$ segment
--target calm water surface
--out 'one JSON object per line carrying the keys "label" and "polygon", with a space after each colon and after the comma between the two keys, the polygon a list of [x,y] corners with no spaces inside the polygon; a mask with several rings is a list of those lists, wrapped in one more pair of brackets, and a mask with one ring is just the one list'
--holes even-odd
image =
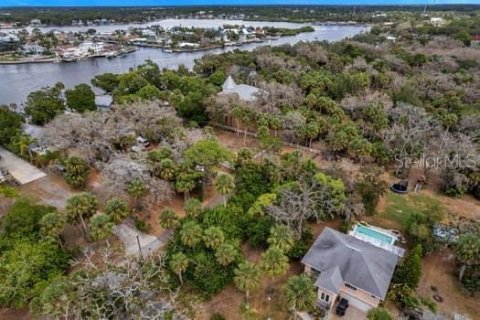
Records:
{"label": "calm water surface", "polygon": [[[369,26],[314,26],[315,32],[304,33],[291,37],[284,37],[264,43],[254,43],[239,47],[232,47],[201,52],[177,53],[165,53],[162,49],[142,48],[131,54],[113,59],[100,58],[72,63],[54,63],[7,65],[0,65],[0,104],[16,103],[21,104],[30,92],[55,83],[61,81],[69,88],[81,83],[89,83],[94,76],[105,72],[120,73],[125,72],[149,59],[155,62],[162,68],[177,68],[182,63],[191,69],[195,60],[206,54],[219,53],[236,49],[251,50],[259,46],[270,45],[294,44],[300,41],[313,41],[318,40],[337,41],[369,30]],[[165,20],[142,25],[134,25],[137,27],[155,24],[160,25],[166,28],[179,25],[187,27],[217,27],[226,24],[244,24],[248,26],[271,26],[289,28],[299,28],[301,24],[274,22],[252,22],[229,20]],[[105,32],[120,29],[127,29],[130,25],[109,25],[107,26],[95,26],[96,32]],[[85,30],[89,27],[65,27],[56,29],[71,31]],[[53,28],[42,28],[45,32]]]}

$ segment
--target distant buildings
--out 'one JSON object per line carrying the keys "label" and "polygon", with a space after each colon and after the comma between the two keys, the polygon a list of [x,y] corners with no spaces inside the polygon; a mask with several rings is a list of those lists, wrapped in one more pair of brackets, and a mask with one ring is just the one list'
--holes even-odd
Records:
{"label": "distant buildings", "polygon": [[437,27],[443,26],[446,22],[446,20],[444,18],[440,17],[431,17],[429,21],[430,23],[431,24]]}
{"label": "distant buildings", "polygon": [[20,41],[19,37],[15,34],[11,32],[7,33],[0,32],[0,42],[18,42]]}
{"label": "distant buildings", "polygon": [[4,51],[15,50],[19,48],[20,44],[20,40],[18,36],[12,32],[6,33],[0,32],[0,51]]}
{"label": "distant buildings", "polygon": [[480,35],[473,35],[471,38],[471,45],[474,46],[480,46]]}
{"label": "distant buildings", "polygon": [[22,52],[26,54],[31,54],[40,55],[45,53],[46,51],[46,49],[42,46],[35,43],[31,44],[26,44],[22,46]]}
{"label": "distant buildings", "polygon": [[32,19],[30,22],[30,26],[35,27],[41,27],[42,25],[42,21],[39,19]]}

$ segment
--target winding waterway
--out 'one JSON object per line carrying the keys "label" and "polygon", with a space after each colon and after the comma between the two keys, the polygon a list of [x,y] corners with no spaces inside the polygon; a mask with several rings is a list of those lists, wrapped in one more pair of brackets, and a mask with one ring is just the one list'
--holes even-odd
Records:
{"label": "winding waterway", "polygon": [[[22,103],[30,92],[54,84],[59,81],[64,83],[67,89],[81,83],[89,83],[93,76],[107,72],[118,73],[125,72],[149,59],[155,62],[162,68],[177,68],[182,63],[191,69],[195,60],[206,54],[213,54],[237,49],[250,50],[260,46],[271,45],[294,44],[300,41],[337,41],[369,30],[369,26],[314,26],[315,31],[290,37],[283,37],[263,43],[253,43],[238,47],[231,47],[205,51],[177,53],[165,53],[162,49],[148,48],[141,48],[131,54],[113,59],[100,58],[72,63],[44,63],[34,64],[0,65],[0,104]],[[177,20],[171,19],[140,25],[117,25],[95,26],[96,32],[105,32],[132,27],[141,27],[155,24],[167,28],[174,26],[195,27],[200,27],[204,28],[221,26],[225,24],[254,26],[255,27],[271,26],[283,28],[298,28],[304,25],[284,22],[258,22],[227,20]],[[72,31],[85,31],[90,27],[62,27],[55,30]],[[40,28],[45,32],[54,28]]]}

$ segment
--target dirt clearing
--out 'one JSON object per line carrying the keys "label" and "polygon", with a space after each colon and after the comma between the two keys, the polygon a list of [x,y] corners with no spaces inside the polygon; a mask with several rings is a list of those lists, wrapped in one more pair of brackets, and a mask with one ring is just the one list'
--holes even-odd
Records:
{"label": "dirt clearing", "polygon": [[434,253],[425,257],[422,262],[423,274],[417,291],[421,296],[429,298],[433,300],[433,293],[432,286],[436,288],[437,292],[443,299],[443,303],[437,303],[438,310],[451,316],[455,313],[459,313],[464,315],[468,315],[471,319],[480,319],[479,310],[480,312],[480,299],[478,297],[472,297],[466,292],[462,288],[457,280],[458,272],[453,253],[449,250],[445,249]]}

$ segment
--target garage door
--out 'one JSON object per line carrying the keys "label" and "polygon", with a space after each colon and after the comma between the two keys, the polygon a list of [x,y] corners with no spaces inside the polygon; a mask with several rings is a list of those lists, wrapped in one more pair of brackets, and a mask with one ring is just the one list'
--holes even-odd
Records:
{"label": "garage door", "polygon": [[362,301],[357,298],[350,295],[346,293],[341,293],[341,298],[344,298],[349,301],[349,306],[352,306],[358,309],[366,312],[373,308],[372,306]]}

